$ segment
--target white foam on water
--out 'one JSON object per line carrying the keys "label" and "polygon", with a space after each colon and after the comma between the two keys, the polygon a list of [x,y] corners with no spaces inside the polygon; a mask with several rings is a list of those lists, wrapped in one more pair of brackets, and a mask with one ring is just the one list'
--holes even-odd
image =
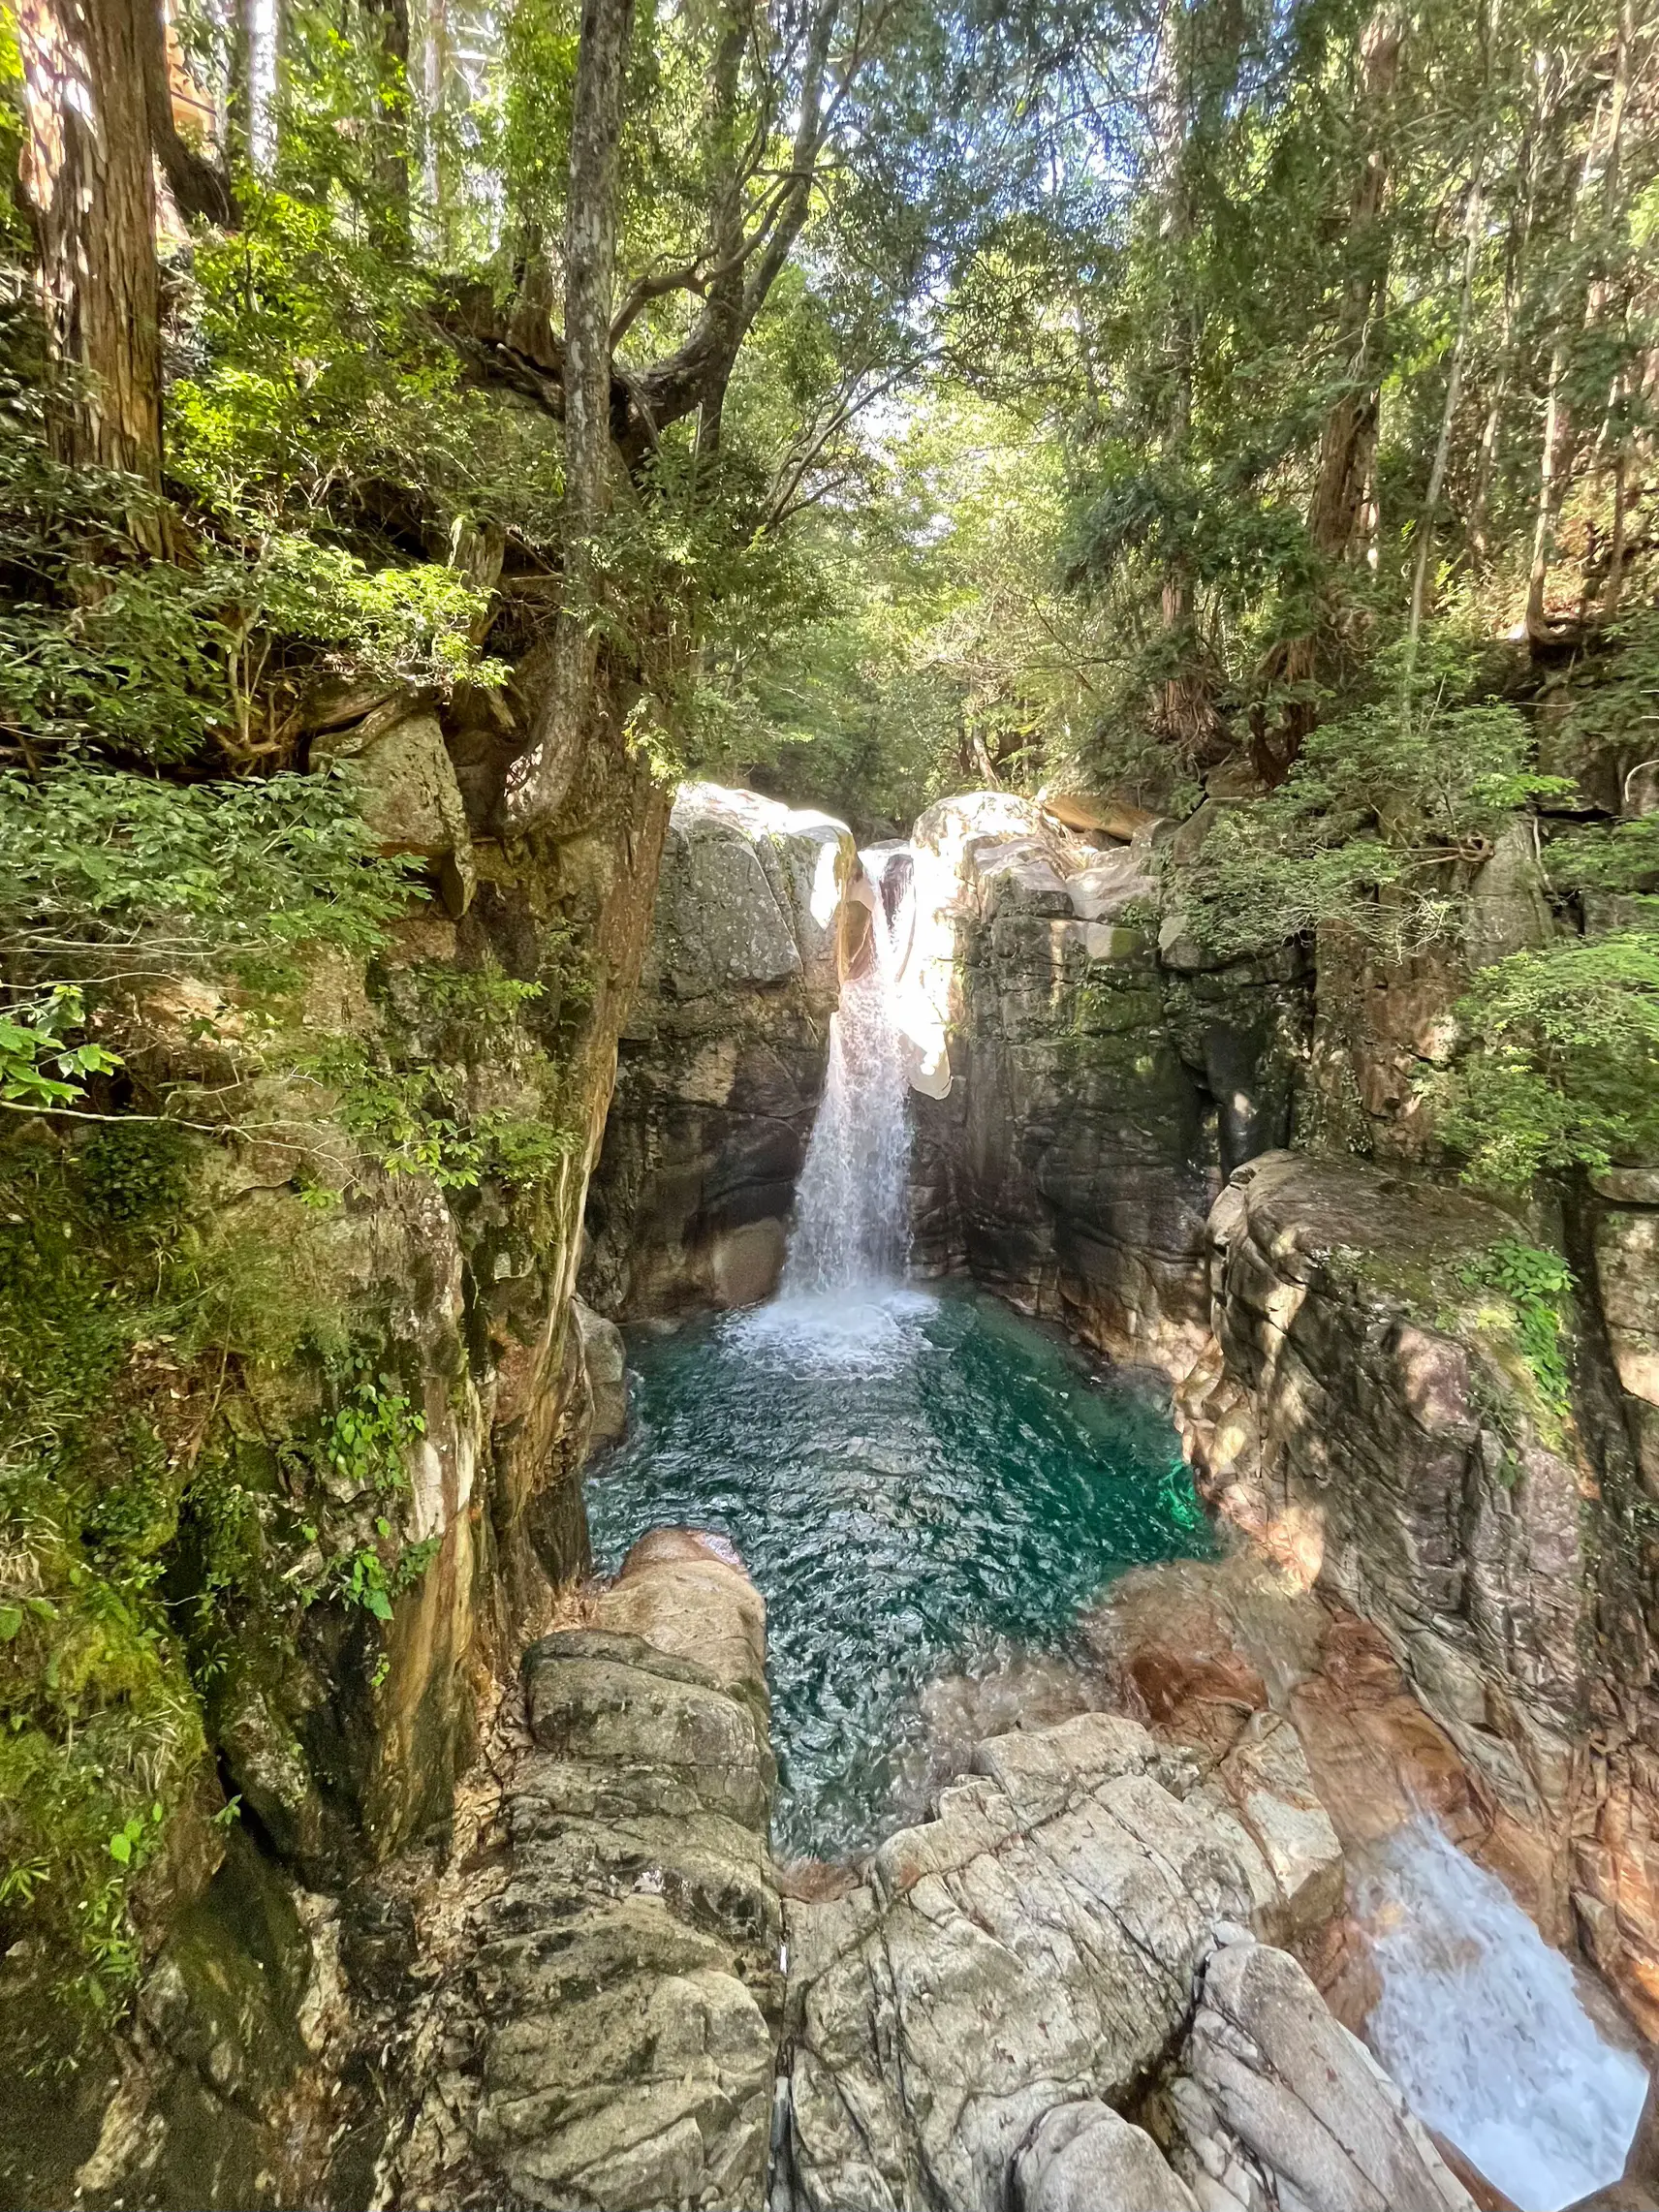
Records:
{"label": "white foam on water", "polygon": [[820,1294],[782,1294],[771,1302],[737,1314],[726,1325],[733,1338],[741,1342],[758,1366],[791,1374],[835,1368],[863,1370],[894,1369],[914,1356],[918,1339],[915,1324],[938,1302],[927,1293],[899,1287],[872,1285]]}
{"label": "white foam on water", "polygon": [[1359,1893],[1382,1978],[1382,1995],[1369,2019],[1368,2040],[1421,2119],[1450,2140],[1523,2212],[1556,2212],[1621,2176],[1649,2084],[1637,2057],[1605,2041],[1581,2001],[1572,1969],[1543,1939],[1498,1880],[1458,1851],[1433,1820],[1423,1816],[1384,1844]]}

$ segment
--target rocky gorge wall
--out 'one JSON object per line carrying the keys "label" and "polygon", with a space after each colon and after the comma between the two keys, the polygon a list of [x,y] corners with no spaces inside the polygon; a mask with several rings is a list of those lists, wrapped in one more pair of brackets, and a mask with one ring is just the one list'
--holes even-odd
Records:
{"label": "rocky gorge wall", "polygon": [[840,992],[837,954],[844,897],[857,863],[851,831],[828,816],[788,808],[753,794],[696,784],[680,787],[670,819],[651,935],[640,990],[622,1033],[615,1096],[589,1202],[584,1294],[604,1313],[629,1318],[746,1304],[771,1293],[781,1268],[789,1217],[824,1079],[829,1023]]}
{"label": "rocky gorge wall", "polygon": [[[97,1142],[33,1123],[6,1133],[11,1235],[43,1310],[79,1315],[76,1278],[48,1273],[56,1220],[78,1224],[83,1272],[133,1248],[154,1281],[182,1255],[235,1323],[195,1354],[186,1331],[125,1348],[76,1430],[102,1518],[136,1554],[45,1549],[0,1561],[24,1624],[3,1653],[12,1703],[75,1684],[57,1788],[96,1791],[133,1760],[141,1831],[47,1872],[41,1897],[116,1894],[133,1926],[112,1965],[63,1957],[13,1909],[0,1990],[9,2092],[0,2114],[0,2195],[18,2206],[360,2202],[372,2149],[350,2126],[355,2018],[407,1920],[382,1881],[388,1862],[447,1834],[491,1686],[588,1554],[576,1480],[593,1403],[572,1300],[586,1188],[610,1096],[616,1041],[643,952],[669,803],[607,709],[556,822],[529,838],[502,839],[498,801],[538,696],[535,649],[504,694],[339,699],[317,707],[311,762],[352,761],[382,850],[413,856],[426,889],[371,957],[330,956],[272,1016],[237,984],[163,977],[113,1008],[107,1029],[139,1091],[222,1132],[169,1155],[165,1212],[145,1195],[111,1213]],[[168,1629],[142,1628],[131,1592],[159,1587],[171,1605]],[[109,1763],[72,1771],[77,1724]],[[107,1452],[101,1421],[141,1441]],[[113,1559],[136,1580],[103,1596]],[[142,1484],[143,1520],[121,1502]]]}
{"label": "rocky gorge wall", "polygon": [[1160,944],[1152,902],[1150,816],[1127,838],[1069,828],[1046,807],[1003,793],[942,801],[920,819],[913,833],[924,907],[917,926],[931,948],[916,985],[944,1043],[949,1076],[916,1097],[916,1255],[922,1266],[943,1272],[961,1267],[1029,1310],[1062,1319],[1105,1352],[1180,1369],[1196,1355],[1209,1325],[1204,1277],[1205,1218],[1228,1171],[1290,1135],[1294,1092],[1312,1016],[1307,979],[1290,952],[1275,962],[1215,964],[1182,938]]}
{"label": "rocky gorge wall", "polygon": [[[1562,1218],[1524,1220],[1458,1190],[1421,1109],[1416,1077],[1446,1056],[1450,1008],[1471,968],[1540,940],[1551,927],[1534,852],[1518,831],[1471,873],[1462,942],[1392,972],[1332,932],[1307,962],[1218,963],[1184,933],[1177,912],[1152,919],[1151,851],[1184,839],[1183,864],[1202,858],[1204,814],[1178,828],[1097,801],[1048,808],[1000,793],[943,801],[915,826],[918,878],[931,901],[932,953],[919,980],[929,1044],[916,1106],[917,1254],[925,1266],[967,1272],[1115,1356],[1156,1362],[1171,1376],[1187,1451],[1209,1504],[1291,1578],[1378,1633],[1397,1686],[1466,1764],[1467,1841],[1486,1851],[1554,1941],[1582,1945],[1646,2035],[1659,2030],[1659,1864],[1651,1644],[1659,1307],[1654,1170],[1618,1167],[1578,1190]],[[1576,1285],[1572,1300],[1529,1295],[1502,1256],[1536,1239],[1566,1254]]]}

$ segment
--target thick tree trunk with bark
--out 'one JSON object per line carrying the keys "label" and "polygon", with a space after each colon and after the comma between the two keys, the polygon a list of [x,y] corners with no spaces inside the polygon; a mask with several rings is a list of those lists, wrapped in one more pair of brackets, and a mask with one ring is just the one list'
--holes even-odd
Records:
{"label": "thick tree trunk with bark", "polygon": [[549,686],[528,748],[508,786],[507,810],[510,826],[526,829],[555,812],[579,766],[592,701],[595,651],[590,615],[594,539],[608,504],[611,437],[611,320],[615,272],[620,126],[625,67],[632,27],[632,0],[584,0],[573,112],[565,246],[566,276],[563,384],[565,430],[563,532],[565,576]]}
{"label": "thick tree trunk with bark", "polygon": [[[1370,140],[1350,208],[1347,234],[1351,271],[1342,296],[1336,350],[1346,369],[1345,386],[1323,424],[1307,521],[1309,539],[1330,571],[1350,559],[1365,524],[1368,487],[1372,483],[1382,366],[1378,328],[1387,284],[1386,247],[1379,243],[1390,168],[1381,127],[1396,81],[1404,26],[1392,7],[1383,7],[1372,16],[1362,39],[1359,115]],[[1265,708],[1253,715],[1252,764],[1264,781],[1275,785],[1288,773],[1318,716],[1309,693],[1321,670],[1320,637],[1310,634],[1286,640],[1274,648],[1263,672],[1268,685],[1285,696],[1272,721]]]}
{"label": "thick tree trunk with bark", "polygon": [[151,145],[180,217],[229,227],[238,212],[227,178],[216,165],[183,138],[175,121],[166,22],[158,0],[155,6],[137,8],[137,26],[142,60],[144,98]]}
{"label": "thick tree trunk with bark", "polygon": [[[1317,479],[1309,509],[1309,532],[1317,550],[1332,563],[1347,558],[1359,528],[1376,435],[1380,366],[1376,327],[1386,278],[1373,244],[1388,189],[1388,158],[1383,146],[1371,143],[1352,204],[1348,235],[1355,265],[1344,297],[1338,345],[1350,371],[1350,386],[1330,412],[1322,433]],[[1362,112],[1378,121],[1395,83],[1402,34],[1401,22],[1390,10],[1374,16],[1364,35]]]}
{"label": "thick tree trunk with bark", "polygon": [[67,463],[121,469],[159,486],[162,447],[158,274],[154,243],[155,207],[146,92],[145,0],[26,0],[19,20],[30,133],[27,166],[40,247],[40,287],[51,354],[66,380],[53,396],[50,426],[54,451]]}

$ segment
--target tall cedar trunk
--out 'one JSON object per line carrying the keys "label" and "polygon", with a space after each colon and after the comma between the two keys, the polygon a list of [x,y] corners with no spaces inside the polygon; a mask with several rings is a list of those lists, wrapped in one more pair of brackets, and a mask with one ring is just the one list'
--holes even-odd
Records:
{"label": "tall cedar trunk", "polygon": [[[734,0],[715,53],[707,101],[709,132],[717,150],[722,173],[709,234],[715,272],[707,292],[708,312],[718,327],[714,350],[734,357],[740,342],[744,281],[740,253],[743,228],[738,106],[740,69],[750,27],[746,0]],[[704,398],[698,421],[696,453],[700,465],[712,463],[718,456],[727,379],[721,377]]]}
{"label": "tall cedar trunk", "polygon": [[393,244],[407,241],[409,226],[409,69],[411,38],[409,0],[367,0],[368,28],[380,57],[382,109],[375,120],[381,146],[375,164],[376,180],[385,199],[385,223]]}
{"label": "tall cedar trunk", "polygon": [[240,0],[238,17],[240,88],[238,106],[249,165],[259,174],[268,174],[274,163],[276,148],[275,104],[278,69],[280,23],[278,0]]}
{"label": "tall cedar trunk", "polygon": [[141,0],[25,0],[19,22],[30,133],[28,168],[40,247],[40,288],[52,358],[70,377],[53,397],[50,423],[53,451],[68,464],[120,469],[159,487],[162,447],[158,274],[154,244],[155,218]]}
{"label": "tall cedar trunk", "polygon": [[[1404,24],[1390,6],[1373,15],[1363,35],[1358,114],[1370,141],[1351,204],[1346,235],[1350,267],[1338,320],[1337,352],[1346,368],[1346,386],[1323,424],[1307,524],[1311,544],[1330,571],[1347,561],[1362,535],[1375,449],[1382,366],[1377,326],[1387,284],[1386,260],[1377,240],[1390,176],[1382,127],[1397,75]],[[1278,783],[1287,774],[1318,714],[1308,693],[1320,671],[1320,640],[1311,634],[1289,639],[1273,650],[1264,673],[1269,686],[1290,692],[1274,727],[1264,710],[1254,716],[1253,765],[1266,782]]]}
{"label": "tall cedar trunk", "polygon": [[144,96],[150,141],[179,215],[187,221],[193,218],[227,227],[236,219],[236,206],[227,179],[217,166],[182,137],[174,117],[172,81],[168,49],[168,28],[159,0],[155,7],[139,7],[137,24],[141,44]]}
{"label": "tall cedar trunk", "polygon": [[1407,635],[1415,647],[1425,610],[1428,576],[1440,502],[1446,478],[1472,320],[1473,288],[1484,221],[1485,199],[1479,165],[1469,186],[1465,230],[1465,246],[1457,319],[1439,430],[1418,533],[1412,582]]}
{"label": "tall cedar trunk", "polygon": [[[1548,584],[1557,524],[1573,463],[1573,423],[1565,390],[1575,327],[1563,300],[1550,351],[1532,556],[1525,614],[1526,635],[1535,643],[1547,643],[1553,633],[1548,610]],[[1633,10],[1627,2],[1621,13],[1611,97],[1606,105],[1607,128],[1604,141],[1602,104],[1598,104],[1569,213],[1568,238],[1578,236],[1581,217],[1600,171],[1601,254],[1606,254],[1618,203],[1622,130],[1629,90]],[[1581,327],[1592,327],[1605,311],[1608,290],[1605,267],[1588,289],[1581,317]]]}
{"label": "tall cedar trunk", "polygon": [[563,514],[564,585],[549,685],[526,753],[516,766],[506,796],[509,824],[524,829],[555,813],[578,768],[592,701],[595,649],[589,614],[594,538],[606,509],[610,464],[611,316],[615,270],[620,128],[626,58],[632,28],[632,0],[584,0],[574,100],[565,237],[564,497]]}
{"label": "tall cedar trunk", "polygon": [[[1338,347],[1349,368],[1350,385],[1330,412],[1322,433],[1317,478],[1309,511],[1309,533],[1316,548],[1330,563],[1348,558],[1361,521],[1364,488],[1376,439],[1380,364],[1375,326],[1386,281],[1374,242],[1388,186],[1388,157],[1381,144],[1371,144],[1351,207],[1348,239],[1354,265],[1344,293]],[[1373,16],[1362,42],[1362,113],[1374,125],[1379,124],[1397,74],[1402,25],[1390,11]]]}

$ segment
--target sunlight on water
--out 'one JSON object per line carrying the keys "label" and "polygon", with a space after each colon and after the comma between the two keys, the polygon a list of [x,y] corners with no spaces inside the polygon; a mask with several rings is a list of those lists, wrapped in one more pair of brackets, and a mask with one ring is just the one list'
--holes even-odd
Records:
{"label": "sunlight on water", "polygon": [[1369,2024],[1369,2041],[1420,2117],[1449,2139],[1523,2212],[1553,2212],[1620,2178],[1647,2090],[1646,2072],[1634,2056],[1604,2042],[1581,2002],[1571,1968],[1543,1939],[1498,1880],[1459,1852],[1432,1821],[1417,1820],[1381,1849],[1377,1868],[1362,1885],[1360,1903],[1370,1928],[1384,1989]]}
{"label": "sunlight on water", "polygon": [[1207,1551],[1208,1536],[1164,1411],[1126,1386],[1102,1387],[1063,1342],[986,1297],[899,1291],[790,1300],[634,1342],[633,1428],[627,1444],[595,1465],[586,1493],[597,1559],[612,1571],[638,1536],[652,1526],[696,1525],[732,1540],[767,1601],[769,1663],[781,1784],[774,1825],[780,1854],[835,1856],[868,1843],[902,1815],[896,1796],[926,1726],[921,1694],[938,1673],[986,1671],[1007,1661],[1012,1646],[1061,1649],[1097,1592],[1131,1564]]}

